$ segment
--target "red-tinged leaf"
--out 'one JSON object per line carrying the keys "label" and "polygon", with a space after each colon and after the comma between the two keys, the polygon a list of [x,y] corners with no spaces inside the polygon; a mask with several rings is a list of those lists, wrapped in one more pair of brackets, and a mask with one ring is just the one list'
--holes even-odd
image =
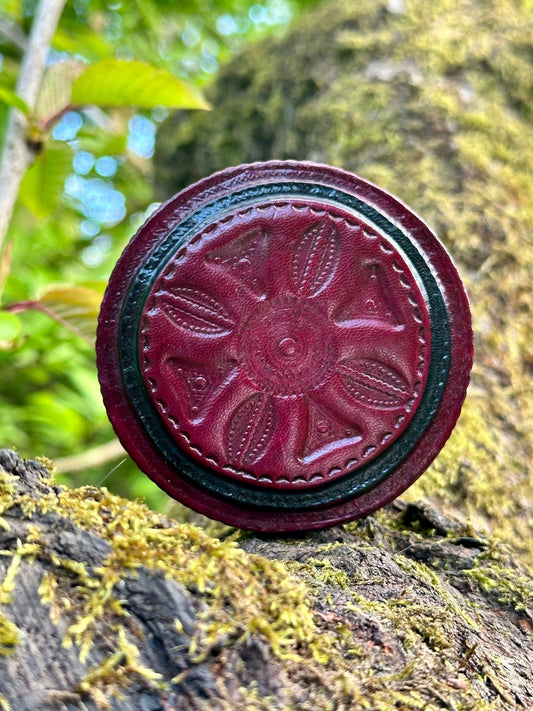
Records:
{"label": "red-tinged leaf", "polygon": [[64,326],[90,343],[94,342],[98,315],[102,298],[102,294],[97,290],[83,286],[67,286],[53,288],[46,291],[37,302],[37,307],[59,323]]}
{"label": "red-tinged leaf", "polygon": [[0,297],[2,295],[5,285],[10,274],[13,254],[14,242],[13,238],[8,240],[0,257]]}
{"label": "red-tinged leaf", "polygon": [[72,87],[75,80],[86,68],[85,64],[72,58],[51,64],[46,70],[40,90],[34,114],[36,119],[46,127],[59,118],[64,110],[68,108],[71,102]]}
{"label": "red-tinged leaf", "polygon": [[48,289],[39,299],[11,304],[7,307],[11,313],[19,313],[30,309],[39,311],[82,338],[92,345],[96,331],[97,319],[103,294],[97,290],[84,286],[65,286]]}

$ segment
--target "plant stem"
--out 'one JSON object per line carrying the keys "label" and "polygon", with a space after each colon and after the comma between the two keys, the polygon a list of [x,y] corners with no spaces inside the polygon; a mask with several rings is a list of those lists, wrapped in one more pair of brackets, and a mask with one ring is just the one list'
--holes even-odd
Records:
{"label": "plant stem", "polygon": [[[36,157],[27,140],[28,119],[20,110],[12,109],[7,128],[0,167],[0,255],[2,251],[10,221],[17,198],[21,181],[27,169]],[[46,61],[50,46],[66,0],[41,0],[37,7],[31,31],[23,58],[17,83],[16,92],[27,104],[31,113],[35,108],[38,95],[46,65]]]}

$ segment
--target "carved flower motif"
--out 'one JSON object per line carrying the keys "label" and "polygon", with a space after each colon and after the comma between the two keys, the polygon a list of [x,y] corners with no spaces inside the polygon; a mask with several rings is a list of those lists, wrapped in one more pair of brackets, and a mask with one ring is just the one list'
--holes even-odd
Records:
{"label": "carved flower motif", "polygon": [[[421,294],[397,252],[376,233],[361,223],[349,222],[325,210],[296,209],[293,205],[280,207],[273,223],[254,213],[243,228],[225,228],[231,237],[214,239],[170,267],[158,278],[143,324],[144,345],[142,349],[145,380],[165,422],[177,441],[198,459],[234,478],[278,487],[310,486],[334,478],[377,455],[404,430],[415,410],[426,373],[427,350],[425,314]],[[298,215],[298,230],[294,229],[294,214]]]}

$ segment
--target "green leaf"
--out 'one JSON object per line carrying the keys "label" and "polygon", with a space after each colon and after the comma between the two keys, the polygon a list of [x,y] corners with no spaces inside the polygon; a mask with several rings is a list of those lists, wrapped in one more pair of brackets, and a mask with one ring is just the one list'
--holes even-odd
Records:
{"label": "green leaf", "polygon": [[101,299],[103,296],[108,283],[108,279],[89,279],[91,280],[86,280],[80,283],[79,286],[87,288],[99,294]]}
{"label": "green leaf", "polygon": [[9,342],[14,340],[19,334],[21,330],[21,323],[19,317],[15,314],[5,311],[0,310],[0,342],[5,341]]}
{"label": "green leaf", "polygon": [[112,119],[112,125],[105,132],[93,125],[87,126],[83,126],[77,134],[77,140],[79,140],[81,150],[86,150],[98,156],[120,156],[126,152],[127,140],[127,127],[122,131],[118,132],[121,127],[115,115]]}
{"label": "green leaf", "polygon": [[140,108],[152,108],[158,106],[164,106],[170,108],[209,109],[209,105],[197,90],[176,77],[169,72],[139,61],[128,61],[113,59],[108,59],[89,66],[74,83],[72,93],[72,101],[74,105],[121,106],[128,106]]}
{"label": "green leaf", "polygon": [[53,44],[54,48],[60,52],[65,52],[72,55],[80,55],[80,50],[84,57],[90,59],[99,59],[104,56],[108,56],[113,50],[113,46],[105,37],[104,33],[96,31],[89,26],[82,27],[78,19],[76,17],[75,30],[67,25],[64,27],[60,24],[54,36],[54,40]]}
{"label": "green leaf", "polygon": [[14,92],[4,87],[0,87],[0,101],[8,106],[16,108],[23,112],[24,114],[28,115],[30,111],[25,101],[21,98]]}
{"label": "green leaf", "polygon": [[47,144],[45,151],[39,156],[27,172],[22,182],[19,194],[20,201],[38,218],[42,219],[53,213],[56,208],[63,193],[64,182],[72,170],[72,150],[67,144],[57,141],[52,141]]}
{"label": "green leaf", "polygon": [[23,11],[22,4],[21,0],[3,0],[2,7],[2,14],[8,17],[12,20],[19,22],[23,15]]}
{"label": "green leaf", "polygon": [[99,285],[97,289],[84,286],[63,286],[49,289],[41,296],[39,300],[33,303],[33,307],[48,315],[53,319],[90,343],[94,342],[98,315],[102,298],[102,291]]}

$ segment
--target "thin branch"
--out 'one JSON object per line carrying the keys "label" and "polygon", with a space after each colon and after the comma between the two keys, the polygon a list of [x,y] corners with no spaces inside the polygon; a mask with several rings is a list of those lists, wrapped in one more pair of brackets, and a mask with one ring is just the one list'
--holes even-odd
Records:
{"label": "thin branch", "polygon": [[[18,194],[21,180],[35,156],[27,141],[28,119],[18,109],[12,109],[7,129],[0,167],[0,254],[2,249]],[[17,82],[16,92],[27,104],[31,112],[34,110],[46,65],[46,61],[50,46],[66,0],[42,0],[38,5]]]}

